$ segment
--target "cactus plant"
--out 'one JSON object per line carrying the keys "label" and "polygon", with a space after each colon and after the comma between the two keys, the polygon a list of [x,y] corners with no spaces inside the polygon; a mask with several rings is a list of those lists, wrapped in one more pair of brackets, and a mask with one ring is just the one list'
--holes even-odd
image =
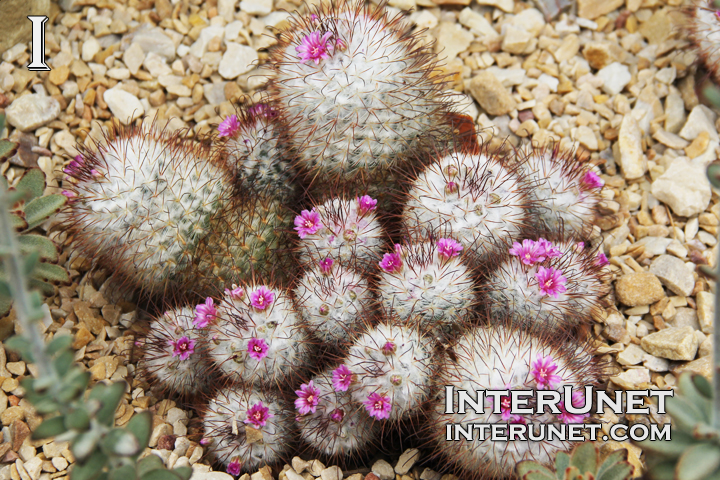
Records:
{"label": "cactus plant", "polygon": [[356,339],[343,363],[345,367],[345,382],[357,404],[364,405],[369,415],[379,420],[389,419],[396,420],[416,414],[427,399],[430,393],[430,385],[436,362],[430,337],[419,333],[417,327],[387,323],[380,323]]}
{"label": "cactus plant", "polygon": [[566,240],[587,239],[592,231],[592,227],[597,215],[597,208],[601,199],[600,192],[604,184],[597,174],[587,165],[576,159],[574,151],[562,151],[559,145],[542,147],[528,146],[520,155],[520,167],[532,186],[530,192],[535,204],[532,217],[536,226],[541,234],[554,235],[563,234]]}
{"label": "cactus plant", "polygon": [[138,363],[140,370],[146,377],[152,386],[183,397],[192,397],[202,392],[212,383],[209,374],[211,365],[207,357],[207,342],[202,332],[194,327],[195,312],[189,307],[168,310],[161,316],[151,321],[146,335],[139,339],[136,343],[142,355]]}
{"label": "cactus plant", "polygon": [[[310,356],[310,344],[293,301],[285,290],[269,288],[265,285],[243,284],[226,290],[222,300],[215,310],[210,299],[197,307],[196,326],[207,329],[209,355],[223,376],[242,383],[271,385],[283,383],[302,373],[301,369],[308,364]],[[205,313],[209,308],[213,319]]]}
{"label": "cactus plant", "polygon": [[[578,408],[585,402],[582,393],[585,387],[598,385],[604,368],[592,354],[590,346],[558,334],[554,329],[537,330],[531,334],[511,325],[508,319],[492,319],[492,325],[472,328],[452,345],[453,355],[448,355],[434,383],[436,394],[431,400],[432,406],[426,435],[435,445],[437,454],[451,461],[464,476],[472,477],[480,472],[499,477],[512,474],[517,463],[524,460],[532,460],[546,466],[550,465],[556,453],[569,450],[572,444],[555,438],[536,441],[493,441],[475,434],[471,440],[446,441],[446,423],[459,424],[467,428],[468,424],[527,423],[535,425],[553,423],[583,423],[584,415],[573,415],[560,408],[557,415],[548,409],[542,414],[512,415],[509,396],[501,397],[500,413],[495,413],[492,398],[485,398],[484,413],[468,407],[463,414],[458,411],[458,391],[475,392],[479,390],[556,390],[561,393],[566,384],[574,390],[571,402]],[[452,394],[453,413],[446,413],[446,390],[448,386],[454,387]]]}
{"label": "cactus plant", "polygon": [[399,15],[392,18],[382,6],[370,6],[358,0],[334,2],[317,7],[311,15],[293,16],[288,27],[281,33],[278,45],[271,51],[271,63],[276,73],[271,87],[278,110],[288,125],[289,136],[297,152],[297,161],[310,178],[344,181],[360,177],[366,179],[401,163],[410,151],[418,146],[424,138],[435,135],[444,118],[447,102],[442,95],[442,83],[433,73],[437,60],[430,47],[422,44]]}
{"label": "cactus plant", "polygon": [[335,197],[310,210],[304,210],[295,219],[295,229],[300,239],[300,260],[307,264],[315,264],[328,258],[343,265],[360,268],[366,266],[379,257],[380,250],[384,241],[384,233],[375,212],[377,201],[366,195],[349,200]]}
{"label": "cactus plant", "polygon": [[337,264],[329,257],[307,270],[298,282],[294,292],[298,309],[312,334],[324,343],[336,347],[346,344],[355,332],[359,331],[373,301],[373,296],[366,278],[353,269]]}
{"label": "cactus plant", "polygon": [[[334,462],[344,462],[347,458],[361,455],[377,438],[379,431],[379,426],[367,413],[364,407],[353,402],[350,392],[343,388],[338,368],[327,369],[312,378],[311,382],[304,384],[306,391],[309,384],[317,393],[316,404],[303,409],[304,413],[298,412],[298,419],[301,439],[315,451]],[[300,401],[300,408],[306,406]]]}
{"label": "cactus plant", "polygon": [[229,474],[237,475],[243,471],[252,471],[266,464],[272,464],[288,457],[292,443],[294,428],[292,412],[287,404],[277,392],[269,390],[265,391],[255,387],[232,384],[221,389],[208,401],[202,416],[204,436],[203,441],[208,447],[208,452],[224,465]]}
{"label": "cactus plant", "polygon": [[[22,253],[26,255],[31,254],[37,256],[37,263],[29,279],[31,288],[37,289],[47,296],[54,294],[54,284],[61,284],[69,282],[70,278],[66,270],[61,266],[56,264],[59,259],[58,250],[54,242],[45,236],[31,232],[61,209],[67,200],[65,196],[58,194],[43,195],[46,185],[44,173],[40,169],[34,168],[25,171],[23,175],[12,190],[23,194],[12,207],[10,215],[13,227],[19,235],[18,241]],[[0,288],[0,316],[7,314],[12,304],[9,291],[3,292]],[[7,278],[4,268],[0,264],[0,280]],[[7,182],[4,176],[0,176],[0,182],[4,188],[8,187]]]}
{"label": "cactus plant", "polygon": [[524,461],[519,463],[516,468],[516,473],[520,480],[628,480],[632,479],[633,467],[627,460],[628,453],[626,449],[616,450],[601,461],[600,453],[596,445],[591,442],[585,442],[575,447],[571,453],[559,452],[556,457],[554,465],[555,471],[533,461]]}
{"label": "cactus plant", "polygon": [[416,177],[408,193],[406,205],[402,215],[403,224],[413,233],[425,238],[434,233],[440,236],[450,237],[462,243],[469,253],[468,257],[476,263],[485,260],[502,251],[505,244],[511,244],[531,227],[529,212],[532,205],[528,192],[530,184],[523,181],[523,177],[517,174],[517,167],[506,166],[497,155],[486,152],[475,154],[451,152],[437,155],[440,159],[429,166]]}
{"label": "cactus plant", "polygon": [[385,254],[379,265],[382,271],[377,288],[386,311],[396,314],[401,322],[411,321],[420,322],[421,327],[427,331],[433,331],[454,325],[460,325],[465,321],[477,299],[471,269],[464,264],[462,253],[464,246],[452,239],[444,238],[433,243],[429,242],[406,245],[395,244],[394,252]]}
{"label": "cactus plant", "polygon": [[548,323],[562,328],[585,322],[599,314],[602,306],[602,297],[608,293],[607,280],[603,267],[607,264],[607,259],[582,242],[552,242],[540,237],[537,241],[527,239],[516,243],[497,259],[497,267],[491,270],[482,288],[483,295],[493,315],[510,316],[515,320],[528,326]]}

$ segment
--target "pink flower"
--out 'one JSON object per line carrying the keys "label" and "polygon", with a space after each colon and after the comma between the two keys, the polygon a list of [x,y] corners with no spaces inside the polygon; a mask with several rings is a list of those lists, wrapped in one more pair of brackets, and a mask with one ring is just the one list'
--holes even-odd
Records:
{"label": "pink flower", "polygon": [[181,360],[186,360],[194,351],[195,344],[195,340],[189,338],[184,336],[177,340],[171,340],[170,343],[173,348],[173,357],[179,356]]}
{"label": "pink flower", "polygon": [[81,169],[84,163],[84,158],[81,154],[74,157],[74,158],[63,171],[65,173],[72,177],[77,177],[81,173]]}
{"label": "pink flower", "polygon": [[322,226],[320,216],[313,207],[312,211],[303,210],[300,215],[296,216],[294,221],[295,227],[294,229],[298,231],[298,235],[302,240],[307,235],[316,233]]}
{"label": "pink flower", "polygon": [[527,424],[527,422],[526,418],[521,415],[512,415],[510,419],[509,423],[520,424]]}
{"label": "pink flower", "polygon": [[77,197],[77,194],[71,191],[67,190],[63,190],[61,193],[65,196],[70,200],[75,199],[73,198]]}
{"label": "pink flower", "polygon": [[332,372],[332,385],[336,391],[347,391],[349,387],[352,382],[352,373],[347,366],[342,365],[336,369]]}
{"label": "pink flower", "polygon": [[565,292],[566,288],[564,285],[567,280],[559,269],[547,268],[541,266],[535,276],[536,280],[538,281],[540,292],[544,295],[549,295],[555,298],[558,298],[559,294]]}
{"label": "pink flower", "polygon": [[344,417],[344,412],[343,410],[338,408],[334,410],[331,414],[331,419],[336,422],[338,422],[338,423],[342,421]]}
{"label": "pink flower", "polygon": [[595,262],[598,266],[604,266],[609,264],[609,260],[608,259],[604,253],[601,252],[597,254]]}
{"label": "pink flower", "polygon": [[254,425],[253,426],[257,429],[266,425],[267,420],[273,416],[273,414],[269,413],[269,408],[263,405],[262,401],[260,401],[254,405],[247,411],[246,418],[243,423]]}
{"label": "pink flower", "polygon": [[584,185],[589,188],[602,188],[604,185],[604,183],[600,177],[596,173],[592,171],[588,171],[580,182]]}
{"label": "pink flower", "polygon": [[200,304],[196,306],[196,316],[194,320],[195,326],[199,328],[203,328],[207,327],[217,314],[217,311],[213,304],[213,300],[211,297],[207,297],[204,304]]}
{"label": "pink flower", "polygon": [[302,62],[313,61],[317,64],[323,59],[328,59],[333,50],[333,46],[329,41],[330,37],[332,37],[332,32],[327,32],[321,36],[320,32],[312,32],[303,38],[299,46],[296,47],[296,51]]}
{"label": "pink flower", "polygon": [[543,238],[538,238],[537,244],[542,250],[544,255],[550,258],[556,258],[562,256],[562,252],[553,246],[553,244],[547,240]]}
{"label": "pink flower", "polygon": [[393,354],[396,350],[396,344],[393,342],[388,340],[383,346],[381,350],[386,355]]}
{"label": "pink flower", "polygon": [[299,396],[295,401],[295,406],[301,415],[304,415],[310,413],[315,413],[319,400],[320,390],[313,385],[313,381],[311,380],[306,384],[302,384],[299,390],[294,392]]}
{"label": "pink flower", "polygon": [[265,310],[274,300],[274,293],[264,286],[260,286],[258,289],[250,294],[250,302],[252,306],[259,310]]}
{"label": "pink flower", "polygon": [[233,461],[229,463],[226,469],[227,473],[233,476],[236,476],[240,474],[241,470],[241,466],[240,462],[236,459],[233,460]]}
{"label": "pink flower", "polygon": [[452,239],[447,238],[443,238],[437,242],[437,246],[438,256],[443,257],[448,259],[452,257],[458,256],[463,249],[462,245],[458,242]]}
{"label": "pink flower", "polygon": [[531,266],[538,262],[545,260],[545,249],[539,243],[529,239],[525,239],[522,243],[514,242],[512,247],[509,251],[510,254],[514,256],[518,256],[523,264]]}
{"label": "pink flower", "polygon": [[205,446],[211,443],[211,440],[208,438],[202,438],[199,443],[204,446]]}
{"label": "pink flower", "polygon": [[320,268],[323,274],[329,274],[331,270],[332,266],[334,262],[332,258],[328,257],[319,262]]}
{"label": "pink flower", "polygon": [[219,124],[218,129],[218,137],[233,137],[239,131],[240,125],[237,115],[234,114],[229,116]]}
{"label": "pink flower", "polygon": [[402,268],[402,260],[399,253],[385,253],[382,260],[379,262],[379,266],[386,272],[391,273],[399,272]]}
{"label": "pink flower", "polygon": [[253,105],[248,111],[249,114],[253,116],[264,116],[269,118],[277,115],[277,111],[272,107],[266,104],[260,103],[259,104]]}
{"label": "pink flower", "polygon": [[377,201],[369,196],[365,195],[357,198],[358,203],[359,205],[358,210],[361,216],[367,213],[376,209]]}
{"label": "pink flower", "polygon": [[248,348],[249,356],[254,359],[260,361],[268,355],[268,346],[264,339],[252,338],[248,343]]}
{"label": "pink flower", "polygon": [[[561,412],[558,416],[560,420],[568,424],[573,423],[583,423],[584,418],[589,417],[589,413],[581,414],[574,414],[570,413],[565,410],[564,402],[561,402],[557,405]],[[572,392],[571,403],[573,406],[578,408],[585,403],[584,400],[584,395],[579,391]]]}
{"label": "pink flower", "polygon": [[548,389],[553,389],[562,381],[562,377],[554,373],[558,368],[557,364],[555,363],[550,355],[543,357],[539,354],[531,366],[532,368],[531,373],[536,381],[537,383],[537,388],[541,390]]}
{"label": "pink flower", "polygon": [[238,300],[243,298],[244,296],[244,289],[240,287],[233,285],[231,290],[229,289],[225,289],[225,295],[233,299],[237,299]]}
{"label": "pink flower", "polygon": [[368,397],[364,404],[369,415],[379,420],[389,418],[391,409],[392,407],[390,399],[386,396],[375,393],[371,393]]}
{"label": "pink flower", "polygon": [[512,407],[511,396],[507,395],[509,396],[504,396],[500,397],[501,409],[501,417],[503,421],[508,421],[512,416],[511,411]]}

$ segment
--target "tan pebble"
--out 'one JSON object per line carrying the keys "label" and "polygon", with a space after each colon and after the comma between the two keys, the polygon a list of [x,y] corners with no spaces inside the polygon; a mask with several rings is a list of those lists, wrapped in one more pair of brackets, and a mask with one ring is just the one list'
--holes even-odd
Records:
{"label": "tan pebble", "polygon": [[103,380],[107,378],[105,364],[99,362],[89,369],[91,374],[91,378],[94,380]]}
{"label": "tan pebble", "polygon": [[692,142],[689,146],[685,148],[685,152],[688,157],[692,159],[697,157],[706,151],[710,140],[708,131],[702,131]]}
{"label": "tan pebble", "polygon": [[648,305],[659,301],[665,294],[660,282],[655,275],[648,273],[633,273],[620,278],[616,284],[616,294],[619,301],[625,305],[630,306]]}
{"label": "tan pebble", "polygon": [[89,343],[94,340],[94,336],[90,332],[85,326],[81,326],[75,336],[75,339],[72,345],[72,349],[78,350]]}
{"label": "tan pebble", "polygon": [[53,466],[59,471],[64,471],[68,466],[69,465],[67,461],[62,457],[56,457],[51,460]]}
{"label": "tan pebble", "polygon": [[19,387],[19,382],[17,379],[13,378],[7,378],[3,381],[1,389],[6,392],[11,392]]}
{"label": "tan pebble", "polygon": [[18,406],[14,406],[6,409],[0,416],[0,420],[4,426],[8,426],[12,424],[15,420],[21,420],[25,418],[25,408]]}
{"label": "tan pebble", "polygon": [[14,375],[20,376],[25,374],[26,366],[25,362],[20,361],[18,362],[8,362],[6,365],[7,370]]}
{"label": "tan pebble", "polygon": [[67,81],[71,69],[67,66],[61,66],[63,67],[55,68],[51,69],[48,77],[51,83],[55,85],[60,85]]}

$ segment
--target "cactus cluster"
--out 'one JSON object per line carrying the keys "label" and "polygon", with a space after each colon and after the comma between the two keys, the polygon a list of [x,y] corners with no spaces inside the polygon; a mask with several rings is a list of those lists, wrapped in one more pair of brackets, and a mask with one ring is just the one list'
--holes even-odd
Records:
{"label": "cactus cluster", "polygon": [[[67,167],[65,224],[77,246],[100,265],[113,268],[119,279],[152,297],[149,305],[164,305],[167,313],[156,315],[137,343],[147,381],[197,406],[203,426],[203,442],[216,462],[233,475],[287,459],[296,444],[339,462],[364,455],[397,428],[421,426],[427,439],[443,438],[445,417],[438,412],[444,385],[451,384],[474,391],[479,388],[555,388],[598,384],[602,368],[586,343],[576,340],[571,327],[590,320],[604,293],[603,259],[589,246],[602,182],[591,166],[553,148],[535,148],[513,155],[480,147],[471,120],[451,111],[432,49],[411,33],[401,16],[391,17],[384,7],[342,0],[293,17],[268,58],[275,75],[263,104],[239,106],[207,141],[198,142],[148,126],[118,127]],[[540,445],[495,445],[437,441],[436,452],[469,477],[481,470],[509,474],[517,460],[534,460],[549,466],[554,453],[571,448],[567,443]],[[484,420],[502,424],[514,419],[498,414]],[[535,419],[562,423],[570,415]]]}

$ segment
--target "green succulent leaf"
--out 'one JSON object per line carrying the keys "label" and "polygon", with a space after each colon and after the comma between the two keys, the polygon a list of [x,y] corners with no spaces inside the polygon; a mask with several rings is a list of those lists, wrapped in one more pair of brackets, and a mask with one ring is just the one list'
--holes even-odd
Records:
{"label": "green succulent leaf", "polygon": [[141,476],[141,480],[181,480],[181,477],[172,471],[167,470],[163,469],[157,469],[149,472]]}
{"label": "green succulent leaf", "polygon": [[54,243],[48,238],[42,235],[30,234],[20,235],[18,239],[20,250],[22,254],[27,254],[34,251],[39,251],[41,260],[47,260],[53,262],[58,261],[58,250]]}
{"label": "green succulent leaf", "polygon": [[634,468],[629,462],[625,461],[614,462],[606,469],[604,470],[605,462],[598,473],[596,480],[629,480],[632,476]]}
{"label": "green succulent leaf", "polygon": [[716,471],[720,465],[720,446],[707,443],[702,443],[691,447],[684,452],[679,459],[676,466],[676,475],[678,479],[687,480],[701,480]]}
{"label": "green succulent leaf", "polygon": [[134,480],[136,477],[136,471],[134,467],[130,465],[124,465],[124,466],[114,469],[110,473],[109,480]]}
{"label": "green succulent leaf", "polygon": [[46,349],[46,353],[51,356],[53,356],[62,350],[70,348],[73,342],[73,337],[69,335],[60,335],[53,338],[51,342],[47,344]]}
{"label": "green succulent leaf", "polygon": [[96,384],[91,391],[88,400],[99,400],[102,406],[96,414],[96,418],[100,423],[108,426],[112,426],[115,412],[119,404],[126,387],[126,383],[123,380],[106,386],[102,384]]}
{"label": "green succulent leaf", "polygon": [[0,140],[0,162],[12,156],[18,148],[18,144],[14,142],[5,139]]}
{"label": "green succulent leaf", "polygon": [[32,438],[36,440],[57,436],[67,431],[65,424],[65,419],[63,415],[61,415],[45,420],[32,432]]}
{"label": "green succulent leaf", "polygon": [[29,200],[36,198],[41,197],[46,186],[46,180],[44,172],[38,168],[33,168],[26,171],[16,185],[16,189],[19,191],[25,190],[24,191],[28,192]]}
{"label": "green succulent leaf", "polygon": [[11,350],[17,351],[24,358],[22,359],[27,359],[31,357],[30,353],[31,349],[29,341],[23,337],[19,335],[15,335],[8,339],[4,344],[5,347]]}
{"label": "green succulent leaf", "polygon": [[644,451],[651,452],[664,457],[675,458],[679,457],[684,451],[696,443],[692,437],[675,428],[671,429],[671,441],[657,441],[645,440],[637,443]]}
{"label": "green succulent leaf", "polygon": [[163,464],[161,459],[155,455],[149,455],[138,462],[137,469],[137,473],[141,478],[149,472],[158,469],[164,468]]}
{"label": "green succulent leaf", "polygon": [[67,428],[79,431],[83,431],[87,430],[90,426],[91,419],[89,413],[83,408],[77,408],[66,415],[66,424]]}
{"label": "green succulent leaf", "polygon": [[697,389],[702,395],[708,399],[713,399],[712,385],[703,375],[697,374],[692,374],[691,377],[694,384]]}
{"label": "green succulent leaf", "polygon": [[67,271],[59,265],[45,263],[41,263],[36,266],[33,275],[45,280],[55,283],[67,283],[70,279]]}
{"label": "green succulent leaf", "polygon": [[39,263],[40,253],[36,251],[31,252],[23,258],[23,270],[25,275],[29,276],[33,274],[35,269]]}
{"label": "green succulent leaf", "polygon": [[100,440],[98,432],[95,430],[90,430],[77,436],[75,440],[71,446],[71,450],[76,459],[83,464],[88,463],[84,460],[91,461],[97,446],[99,440]]}
{"label": "green succulent leaf", "polygon": [[46,296],[50,296],[54,294],[54,286],[44,281],[40,280],[36,278],[29,278],[29,287],[40,292]]}
{"label": "green succulent leaf", "polygon": [[63,377],[67,375],[73,365],[74,361],[74,356],[73,352],[69,351],[62,352],[54,359],[53,364],[57,372]]}
{"label": "green succulent leaf", "polygon": [[115,455],[124,457],[128,457],[136,455],[140,453],[142,448],[137,438],[131,433],[123,429],[117,428],[110,430],[104,437],[101,444],[103,449],[110,455]]}
{"label": "green succulent leaf", "polygon": [[666,404],[666,410],[680,429],[691,431],[697,423],[708,423],[708,419],[706,413],[701,410],[694,402],[680,395],[675,396],[667,399]]}
{"label": "green succulent leaf", "polygon": [[598,453],[594,443],[586,442],[577,446],[573,451],[570,458],[570,467],[576,467],[581,473],[590,472],[594,473],[597,469],[597,459]]}
{"label": "green succulent leaf", "polygon": [[125,428],[135,436],[142,448],[144,448],[148,445],[152,430],[152,415],[149,411],[144,411],[133,416],[128,423]]}
{"label": "green succulent leaf", "polygon": [[63,381],[64,386],[58,394],[58,400],[67,403],[79,397],[85,390],[90,380],[90,372],[80,370],[79,368],[74,368],[64,376]]}
{"label": "green succulent leaf", "polygon": [[12,227],[17,231],[21,231],[26,230],[28,225],[25,219],[19,215],[14,213],[10,214],[11,223]]}
{"label": "green succulent leaf", "polygon": [[108,460],[107,455],[100,451],[95,451],[84,463],[75,463],[70,473],[70,480],[99,480],[102,470],[105,466]]}
{"label": "green succulent leaf", "polygon": [[545,473],[549,475],[553,475],[553,473],[546,467],[536,462],[532,461],[521,461],[516,466],[516,474],[521,478],[525,475],[530,472],[537,471]]}
{"label": "green succulent leaf", "polygon": [[192,475],[193,472],[191,467],[184,466],[182,467],[178,467],[172,470],[172,472],[176,474],[182,480],[189,480]]}
{"label": "green succulent leaf", "polygon": [[12,306],[12,300],[9,295],[5,295],[1,293],[0,294],[0,317],[3,317],[9,313]]}
{"label": "green succulent leaf", "polygon": [[30,202],[25,206],[25,217],[28,224],[28,229],[32,229],[41,224],[60,209],[66,203],[67,199],[64,195],[58,194],[53,194],[37,198],[36,198]]}

